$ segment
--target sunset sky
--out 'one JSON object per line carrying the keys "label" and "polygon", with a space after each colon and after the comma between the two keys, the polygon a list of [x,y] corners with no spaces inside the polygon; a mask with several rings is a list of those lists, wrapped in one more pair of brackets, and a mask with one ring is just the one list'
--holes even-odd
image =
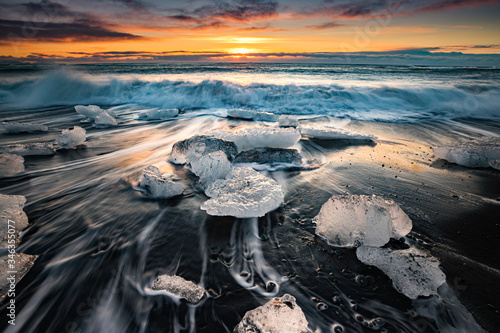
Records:
{"label": "sunset sky", "polygon": [[311,0],[307,1],[287,0],[204,0],[169,1],[149,0],[78,1],[74,0],[44,1],[2,0],[0,7],[0,61],[38,61],[42,60],[83,62],[150,61],[286,61],[344,62],[348,53],[350,62],[394,62],[428,59],[441,64],[451,61],[455,63],[493,65],[500,64],[500,1],[469,0],[372,0]]}

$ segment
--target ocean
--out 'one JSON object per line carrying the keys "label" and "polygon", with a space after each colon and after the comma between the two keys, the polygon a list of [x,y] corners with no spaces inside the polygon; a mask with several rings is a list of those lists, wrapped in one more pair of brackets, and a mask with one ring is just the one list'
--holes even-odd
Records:
{"label": "ocean", "polygon": [[[436,147],[477,140],[498,140],[500,136],[500,72],[499,68],[246,63],[140,64],[0,64],[0,121],[45,124],[48,130],[31,133],[0,133],[0,150],[15,144],[52,143],[55,148],[52,155],[24,156],[24,171],[0,179],[0,194],[25,196],[29,227],[22,232],[17,252],[37,256],[33,266],[16,285],[16,326],[1,321],[0,330],[11,332],[233,332],[245,313],[287,293],[295,297],[313,332],[495,332],[500,326],[500,261],[498,217],[500,213],[500,172],[493,167],[472,168],[436,158]],[[280,207],[260,217],[240,218],[210,215],[200,208],[209,198],[193,167],[168,162],[174,144],[191,137],[223,130],[232,132],[276,128],[279,115],[292,115],[304,129],[332,128],[352,136],[341,139],[303,136],[293,147],[302,160],[301,166],[275,163],[248,164],[279,185],[285,197]],[[447,281],[432,295],[409,299],[382,270],[359,261],[355,248],[334,246],[316,233],[315,217],[330,197],[339,195],[375,195],[395,202],[412,221],[413,231],[400,239],[393,239],[383,247],[392,251],[416,248],[436,258]],[[203,299],[194,305],[170,294],[151,290],[151,283],[162,274],[178,275],[206,289]],[[182,194],[170,199],[154,199],[140,186],[142,171],[151,164],[185,188]],[[117,123],[105,126],[76,112],[77,105],[96,105]],[[61,146],[60,132],[77,126],[86,130],[86,140],[73,148]],[[169,109],[178,109],[178,116],[147,117]],[[0,316],[8,315],[7,302],[0,303]],[[352,131],[366,133],[364,141],[351,135]],[[275,136],[270,145],[289,139]],[[244,119],[237,114],[261,115]]]}

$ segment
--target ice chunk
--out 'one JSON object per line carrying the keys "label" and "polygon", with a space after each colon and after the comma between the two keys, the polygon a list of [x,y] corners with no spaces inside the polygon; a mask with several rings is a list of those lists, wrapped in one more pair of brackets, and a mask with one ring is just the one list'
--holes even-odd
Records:
{"label": "ice chunk", "polygon": [[302,135],[306,137],[313,138],[328,140],[337,139],[362,140],[374,140],[378,137],[371,135],[373,134],[356,132],[352,130],[336,128],[331,126],[323,125],[306,125],[298,127]]}
{"label": "ice chunk", "polygon": [[28,226],[28,218],[23,209],[26,200],[24,196],[14,195],[6,195],[0,194],[0,233],[1,237],[0,242],[0,247],[8,247],[8,240],[9,220],[14,222],[16,224],[10,223],[11,227],[15,225],[15,230],[16,240],[20,232]]}
{"label": "ice chunk", "polygon": [[85,142],[86,138],[86,130],[78,126],[74,126],[74,129],[66,129],[62,130],[62,134],[56,138],[55,143],[62,148],[69,149],[74,149]]}
{"label": "ice chunk", "polygon": [[0,129],[2,129],[6,132],[10,134],[25,133],[44,132],[48,132],[48,127],[46,125],[35,123],[29,123],[9,122],[4,122],[0,123]]}
{"label": "ice chunk", "polygon": [[467,141],[469,142],[458,142],[439,147],[435,149],[435,157],[442,159],[467,167],[486,167],[490,166],[490,161],[500,159],[500,138],[486,138],[486,139]]}
{"label": "ice chunk", "polygon": [[205,189],[217,179],[225,178],[232,169],[231,162],[227,159],[227,155],[221,151],[215,151],[201,156],[197,156],[194,158],[192,158],[188,155],[187,161],[190,166],[190,170],[200,178],[200,183]]}
{"label": "ice chunk", "polygon": [[9,254],[2,255],[0,258],[0,302],[3,303],[5,298],[7,295],[11,285],[11,280],[12,271],[15,271],[15,277],[12,281],[16,284],[21,280],[32,267],[37,256],[20,253],[16,253],[14,256],[15,264],[15,269],[12,269],[12,263]]}
{"label": "ice chunk", "polygon": [[172,181],[164,178],[158,168],[154,166],[149,166],[143,170],[142,175],[139,181],[139,186],[143,187],[147,192],[147,194],[153,197],[165,199],[179,195],[183,194],[184,188],[182,185]]}
{"label": "ice chunk", "polygon": [[179,114],[179,110],[177,109],[168,109],[162,110],[152,109],[154,110],[150,110],[139,113],[138,117],[140,118],[144,118],[150,120],[158,120],[171,118],[175,117]]}
{"label": "ice chunk", "polygon": [[275,114],[271,113],[251,110],[237,109],[233,109],[227,111],[228,116],[232,118],[261,121],[268,121],[273,122],[277,120],[277,116]]}
{"label": "ice chunk", "polygon": [[41,143],[17,144],[1,147],[0,148],[0,153],[7,153],[14,154],[22,156],[47,155],[54,155],[55,153],[52,143],[48,142],[43,142]]}
{"label": "ice chunk", "polygon": [[419,296],[428,296],[437,293],[437,288],[443,284],[446,280],[445,275],[439,267],[439,261],[435,258],[415,248],[411,248],[403,250],[393,250],[385,248],[379,248],[364,246],[357,249],[356,254],[359,260],[365,264],[375,266],[381,270],[392,280],[394,288],[411,299],[415,299]]}
{"label": "ice chunk", "polygon": [[272,179],[264,176],[250,167],[236,167],[232,171],[225,179],[218,179],[206,189],[206,195],[212,198],[201,205],[201,209],[206,210],[209,215],[222,216],[233,216],[239,218],[246,218],[263,216],[268,212],[276,209],[284,202],[284,194],[280,185]]}
{"label": "ice chunk", "polygon": [[94,105],[82,106],[84,105],[77,105],[73,108],[75,108],[76,112],[92,120],[96,120],[97,116],[103,113],[107,112],[98,106]]}
{"label": "ice chunk", "polygon": [[193,160],[198,157],[217,151],[222,151],[226,154],[229,161],[233,161],[238,152],[235,143],[230,141],[212,136],[202,135],[198,135],[182,141],[177,142],[173,145],[171,154],[168,161],[178,164],[185,164],[187,154]]}
{"label": "ice chunk", "polygon": [[19,173],[24,172],[25,169],[24,164],[24,158],[18,155],[6,153],[0,153],[0,177],[12,176]]}
{"label": "ice chunk", "polygon": [[279,126],[282,127],[291,127],[295,128],[299,126],[299,122],[298,122],[297,118],[289,115],[281,115],[279,118]]}
{"label": "ice chunk", "polygon": [[317,224],[315,233],[323,238],[331,245],[341,247],[357,247],[362,245],[373,246],[382,246],[386,244],[390,238],[401,238],[410,232],[412,228],[412,221],[393,200],[375,196],[355,195],[350,196],[333,196],[323,205],[319,213],[312,221]]}
{"label": "ice chunk", "polygon": [[302,158],[298,150],[294,149],[273,148],[269,148],[257,148],[250,150],[244,151],[238,154],[234,162],[237,163],[249,163],[270,164],[279,163],[292,164],[296,164],[300,165],[302,162]]}
{"label": "ice chunk", "polygon": [[234,142],[238,148],[239,151],[243,151],[261,147],[280,148],[287,148],[293,146],[300,140],[301,136],[298,130],[293,128],[265,127],[259,127],[257,128],[246,128],[236,132],[232,132],[223,130],[218,130],[210,132],[211,135]]}
{"label": "ice chunk", "polygon": [[118,123],[115,118],[114,118],[107,113],[105,112],[103,112],[96,116],[95,120],[95,124],[97,125],[112,126],[116,126]]}
{"label": "ice chunk", "polygon": [[186,299],[190,303],[194,304],[199,302],[204,296],[205,290],[197,285],[193,281],[188,281],[179,276],[173,275],[174,276],[165,275],[161,275],[152,283],[151,289],[158,291],[165,291],[172,294],[177,297]]}
{"label": "ice chunk", "polygon": [[295,297],[286,294],[281,297],[274,298],[264,305],[249,311],[245,314],[240,323],[234,328],[233,333],[251,333],[255,332],[264,333],[310,333],[308,326],[308,322],[301,308],[297,305]]}
{"label": "ice chunk", "polygon": [[500,170],[500,159],[495,159],[497,160],[490,160],[489,163],[490,166],[495,169]]}

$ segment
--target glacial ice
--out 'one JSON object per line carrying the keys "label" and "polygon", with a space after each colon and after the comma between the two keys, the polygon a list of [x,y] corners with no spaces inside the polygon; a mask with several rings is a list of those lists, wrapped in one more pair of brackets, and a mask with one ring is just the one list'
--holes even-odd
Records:
{"label": "glacial ice", "polygon": [[255,128],[247,128],[234,132],[222,130],[217,130],[210,132],[211,135],[234,142],[238,148],[239,151],[243,151],[261,147],[280,148],[288,148],[296,144],[300,140],[301,136],[298,130],[293,128],[267,127],[259,127]]}
{"label": "glacial ice", "polygon": [[115,126],[118,124],[117,120],[107,113],[105,112],[103,112],[96,116],[95,120],[95,124],[97,125],[110,126]]}
{"label": "glacial ice", "polygon": [[0,123],[0,129],[3,129],[6,133],[13,134],[24,133],[47,132],[49,128],[45,125],[36,123],[29,123],[9,122],[4,122]]}
{"label": "glacial ice", "polygon": [[205,194],[212,198],[201,204],[201,209],[207,211],[208,215],[223,216],[233,216],[239,218],[259,217],[278,208],[284,202],[284,194],[280,185],[272,179],[262,175],[250,167],[235,167],[229,175],[224,179],[218,179],[207,188]]}
{"label": "glacial ice", "polygon": [[169,160],[170,161],[177,164],[183,164],[187,163],[186,158],[189,154],[191,161],[198,157],[217,151],[222,151],[226,154],[229,161],[233,161],[238,152],[237,148],[234,142],[212,136],[204,135],[197,135],[185,140],[177,142],[173,145]]}
{"label": "glacial ice", "polygon": [[0,233],[1,237],[0,242],[0,247],[4,247],[4,248],[8,246],[8,230],[9,220],[15,221],[15,225],[16,235],[17,235],[24,229],[28,226],[28,218],[23,209],[27,199],[23,196],[17,195],[8,195],[0,194]]}
{"label": "glacial ice", "polygon": [[173,197],[182,194],[185,188],[180,184],[164,178],[158,168],[150,165],[143,170],[141,178],[139,180],[139,185],[146,190],[147,194],[155,198],[165,199]]}
{"label": "glacial ice", "polygon": [[165,109],[163,110],[153,109],[151,110],[143,111],[138,114],[138,117],[142,119],[155,120],[159,120],[172,118],[176,117],[179,113],[179,109]]}
{"label": "glacial ice", "polygon": [[222,179],[226,177],[232,169],[231,162],[227,159],[227,155],[222,151],[216,151],[201,156],[197,156],[194,158],[190,158],[189,154],[188,156],[187,161],[190,165],[190,169],[193,173],[199,177],[200,183],[205,189],[217,179]]}
{"label": "glacial ice", "polygon": [[239,324],[234,328],[233,333],[251,333],[255,332],[266,333],[310,333],[308,326],[308,322],[301,308],[297,305],[295,297],[286,294],[281,297],[276,297],[263,305],[247,312],[246,313]]}
{"label": "glacial ice", "polygon": [[299,123],[296,117],[288,115],[281,115],[278,120],[279,122],[279,127],[290,127],[297,128],[299,125]]}
{"label": "glacial ice", "polygon": [[82,144],[86,141],[86,130],[78,126],[74,126],[74,129],[66,129],[62,130],[62,134],[56,138],[55,142],[59,147],[67,149],[74,149],[78,146]]}
{"label": "glacial ice", "polygon": [[248,163],[271,164],[277,163],[294,164],[301,165],[303,159],[297,149],[293,149],[273,148],[264,148],[257,148],[250,150],[244,151],[238,154],[233,163]]}
{"label": "glacial ice", "polygon": [[19,173],[24,172],[25,169],[24,164],[24,158],[18,155],[6,153],[0,153],[0,177],[5,177],[12,176]]}
{"label": "glacial ice", "polygon": [[7,146],[0,147],[0,153],[7,153],[14,154],[22,156],[29,156],[50,155],[54,155],[55,153],[52,143],[48,142],[43,142],[39,143],[16,144]]}
{"label": "glacial ice", "polygon": [[326,125],[305,125],[297,127],[301,134],[306,137],[313,138],[328,140],[332,140],[336,139],[340,140],[344,139],[355,140],[375,140],[378,138],[373,135],[368,133],[364,133],[356,132],[352,130],[348,129],[341,129]]}
{"label": "glacial ice", "polygon": [[236,109],[232,109],[227,111],[228,116],[232,118],[242,119],[246,120],[265,121],[273,122],[277,120],[277,116],[275,114],[267,112],[256,111],[252,110]]}
{"label": "glacial ice", "polygon": [[160,275],[156,279],[152,284],[151,289],[158,291],[165,291],[172,294],[177,297],[186,299],[190,303],[196,304],[202,299],[205,293],[205,289],[201,288],[192,281],[188,281],[179,276]]}
{"label": "glacial ice", "polygon": [[460,142],[452,143],[436,148],[434,152],[436,157],[462,166],[474,168],[479,167],[487,167],[492,166],[490,161],[500,159],[500,138],[485,138],[487,139],[474,140],[466,142]]}
{"label": "glacial ice", "polygon": [[354,195],[349,196],[333,196],[322,206],[319,213],[313,220],[316,225],[316,234],[325,239],[330,245],[340,247],[358,247],[363,245],[370,246],[383,246],[388,242],[390,238],[401,238],[410,232],[412,228],[412,222],[410,219],[393,200],[376,196]]}
{"label": "glacial ice", "polygon": [[393,250],[385,248],[380,248],[365,246],[357,248],[356,254],[358,259],[365,264],[375,266],[385,273],[392,280],[394,288],[411,299],[415,299],[419,296],[428,296],[437,293],[437,288],[446,281],[446,277],[439,267],[439,261],[430,255],[415,248],[411,248],[403,250]]}
{"label": "glacial ice", "polygon": [[116,116],[112,111],[108,110],[104,110],[98,106],[94,105],[82,106],[84,105],[77,105],[73,108],[75,108],[76,112],[88,118],[98,125],[111,126],[117,126]]}
{"label": "glacial ice", "polygon": [[500,170],[500,159],[493,159],[495,160],[490,160],[489,162],[489,166],[495,169]]}

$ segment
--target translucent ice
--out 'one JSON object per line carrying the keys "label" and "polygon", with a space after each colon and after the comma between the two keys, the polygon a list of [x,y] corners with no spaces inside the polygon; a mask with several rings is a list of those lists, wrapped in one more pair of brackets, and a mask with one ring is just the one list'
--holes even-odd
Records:
{"label": "translucent ice", "polygon": [[390,238],[401,238],[410,232],[412,228],[412,221],[393,200],[381,198],[376,196],[353,195],[351,196],[333,196],[323,205],[319,213],[313,220],[316,225],[316,234],[322,237],[331,245],[341,247],[357,247],[362,245],[373,246],[382,246],[386,244]]}
{"label": "translucent ice", "polygon": [[229,161],[233,161],[238,152],[235,143],[227,140],[212,136],[204,135],[197,135],[185,140],[177,142],[173,145],[171,154],[168,161],[178,164],[186,164],[186,158],[188,154],[193,161],[197,157],[217,151],[222,151],[226,154]]}
{"label": "translucent ice", "polygon": [[44,142],[40,143],[17,144],[1,147],[0,148],[0,152],[14,154],[22,156],[48,155],[54,155],[55,153],[52,143],[48,142]]}
{"label": "translucent ice", "polygon": [[24,163],[24,158],[18,155],[6,153],[0,153],[0,177],[11,176],[22,172],[25,170]]}
{"label": "translucent ice", "polygon": [[174,295],[177,297],[186,299],[190,303],[194,304],[199,302],[204,296],[205,290],[197,285],[193,281],[188,281],[179,276],[173,275],[174,276],[165,275],[161,275],[152,283],[151,289],[158,291],[165,291]]}
{"label": "translucent ice", "polygon": [[251,110],[237,109],[233,109],[227,111],[228,116],[232,118],[261,121],[276,121],[277,119],[276,115],[272,113],[257,111]]}
{"label": "translucent ice", "polygon": [[188,156],[187,160],[190,166],[190,170],[199,177],[201,185],[205,188],[211,184],[217,179],[221,179],[225,178],[232,169],[231,162],[227,159],[227,155],[221,151],[215,151],[198,157],[192,158]]}
{"label": "translucent ice", "polygon": [[250,167],[236,167],[232,171],[225,179],[219,179],[207,188],[206,193],[211,199],[202,204],[201,209],[206,210],[209,215],[222,216],[232,216],[240,218],[244,218],[264,216],[268,212],[276,209],[284,202],[284,194],[280,185],[272,179],[264,176]]}
{"label": "translucent ice", "polygon": [[175,117],[179,114],[179,110],[177,109],[167,109],[163,110],[154,109],[145,111],[139,113],[138,117],[150,120],[156,120],[167,119]]}
{"label": "translucent ice", "polygon": [[299,122],[298,122],[297,118],[289,115],[281,115],[279,118],[279,126],[282,127],[293,127],[295,128],[299,126]]}
{"label": "translucent ice", "polygon": [[23,210],[26,199],[24,196],[14,195],[6,195],[0,194],[0,247],[8,247],[8,238],[9,220],[14,221],[15,224],[10,223],[11,227],[14,226],[17,235],[24,229],[28,226],[28,218]]}
{"label": "translucent ice", "polygon": [[488,139],[475,140],[464,142],[453,143],[439,147],[435,149],[435,157],[442,159],[467,167],[486,167],[490,166],[490,161],[500,159],[500,138],[486,138]]}
{"label": "translucent ice", "polygon": [[154,166],[149,166],[143,170],[141,178],[139,180],[139,185],[147,191],[147,194],[155,198],[160,198],[164,199],[183,194],[184,188],[182,185],[172,181],[164,178],[158,168]]}
{"label": "translucent ice", "polygon": [[92,120],[98,125],[113,126],[117,125],[117,122],[115,118],[115,114],[111,111],[104,110],[98,106],[94,105],[82,106],[84,105],[76,105],[75,108],[76,112]]}
{"label": "translucent ice", "polygon": [[372,134],[356,132],[352,130],[346,129],[342,129],[329,126],[325,125],[318,125],[311,126],[313,125],[306,125],[298,127],[302,135],[307,137],[327,140],[336,139],[364,140],[374,140],[378,138],[372,135]]}
{"label": "translucent ice", "polygon": [[301,136],[298,130],[293,128],[265,127],[259,127],[255,128],[247,128],[234,132],[222,130],[217,130],[210,133],[211,135],[231,141],[235,143],[239,151],[243,151],[261,147],[280,148],[287,148],[293,146],[300,140]]}
{"label": "translucent ice", "polygon": [[34,123],[30,123],[8,122],[3,122],[1,123],[0,124],[0,129],[2,129],[6,132],[10,134],[24,133],[45,132],[49,129],[46,125]]}
{"label": "translucent ice", "polygon": [[103,112],[96,116],[95,120],[95,124],[97,125],[112,126],[116,126],[118,123],[115,118],[114,118],[107,113],[105,112]]}
{"label": "translucent ice", "polygon": [[56,138],[55,143],[62,148],[69,149],[74,149],[85,142],[86,138],[86,130],[78,126],[74,126],[74,129],[66,129],[62,130],[62,134]]}
{"label": "translucent ice", "polygon": [[365,246],[358,248],[356,254],[359,260],[365,264],[375,266],[384,272],[392,280],[394,288],[411,299],[415,299],[419,296],[428,296],[437,293],[437,288],[443,284],[446,280],[445,275],[439,267],[439,261],[435,258],[415,248],[411,248],[403,250],[395,250]]}
{"label": "translucent ice", "polygon": [[302,162],[302,158],[298,150],[294,149],[270,148],[257,148],[239,153],[234,162],[237,163],[248,163],[271,164],[278,163],[295,164],[300,165]]}
{"label": "translucent ice", "polygon": [[264,305],[249,311],[245,314],[240,323],[234,328],[233,333],[251,333],[255,332],[266,333],[310,333],[308,326],[308,322],[301,308],[297,305],[295,297],[286,294],[281,297],[274,298]]}

